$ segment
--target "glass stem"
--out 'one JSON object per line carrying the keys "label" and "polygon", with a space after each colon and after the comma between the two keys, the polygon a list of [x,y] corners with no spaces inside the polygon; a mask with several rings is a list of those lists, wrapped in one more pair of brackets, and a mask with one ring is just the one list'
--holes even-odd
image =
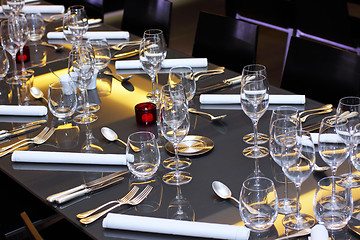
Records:
{"label": "glass stem", "polygon": [[175,176],[178,177],[180,176],[179,171],[179,165],[178,150],[178,144],[176,143],[173,144],[175,156]]}
{"label": "glass stem", "polygon": [[300,190],[301,186],[297,184],[296,187],[296,200],[297,198],[296,205],[296,217],[298,220],[301,216],[300,215]]}
{"label": "glass stem", "polygon": [[23,47],[21,47],[20,50],[21,61],[22,69],[23,74],[25,72],[25,68],[23,56]]}
{"label": "glass stem", "polygon": [[159,93],[158,86],[158,74],[153,74],[151,78],[152,84],[152,90],[153,98],[155,102],[158,102],[158,97]]}
{"label": "glass stem", "polygon": [[258,134],[258,128],[257,130],[258,121],[256,120],[253,121],[254,136],[254,146],[257,147],[258,143],[257,144],[258,136],[257,138]]}
{"label": "glass stem", "polygon": [[15,54],[13,55],[12,56],[12,57],[14,65],[14,75],[15,79],[18,79],[18,77],[16,73],[17,73],[17,67],[16,58],[16,54]]}
{"label": "glass stem", "polygon": [[84,90],[82,90],[83,100],[83,112],[84,118],[87,118],[89,115],[89,109],[87,105],[88,101],[88,94],[86,89]]}

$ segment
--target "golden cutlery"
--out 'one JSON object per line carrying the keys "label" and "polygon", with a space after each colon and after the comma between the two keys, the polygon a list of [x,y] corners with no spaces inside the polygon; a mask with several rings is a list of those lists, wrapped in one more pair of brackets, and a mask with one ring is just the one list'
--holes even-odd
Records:
{"label": "golden cutlery", "polygon": [[138,54],[139,52],[139,50],[137,49],[134,50],[129,52],[117,54],[112,57],[111,60],[117,60],[126,58],[134,56]]}

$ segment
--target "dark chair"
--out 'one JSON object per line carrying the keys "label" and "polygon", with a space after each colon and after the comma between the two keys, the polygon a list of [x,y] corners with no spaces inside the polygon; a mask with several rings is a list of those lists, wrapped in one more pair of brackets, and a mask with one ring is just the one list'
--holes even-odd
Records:
{"label": "dark chair", "polygon": [[141,37],[143,36],[143,32],[148,29],[160,29],[163,31],[166,42],[169,44],[170,29],[171,24],[172,8],[172,2],[165,0],[125,0],[124,5],[124,10],[121,28],[131,33]]}
{"label": "dark chair", "polygon": [[330,103],[337,107],[339,99],[345,96],[360,96],[359,86],[360,82],[360,56],[350,52],[305,39],[292,37],[284,70],[281,84],[281,88],[291,91],[297,94],[304,94],[308,97],[323,103]]}
{"label": "dark chair", "polygon": [[258,26],[232,18],[204,12],[200,12],[196,32],[192,55],[195,57],[206,57],[209,61],[218,65],[223,66],[237,72],[241,73],[243,66],[257,62],[256,61],[256,57],[258,34]]}

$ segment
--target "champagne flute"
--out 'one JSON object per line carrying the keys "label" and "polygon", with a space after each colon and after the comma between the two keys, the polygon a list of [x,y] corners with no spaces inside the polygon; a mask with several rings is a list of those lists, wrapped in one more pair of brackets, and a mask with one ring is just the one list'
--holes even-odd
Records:
{"label": "champagne flute", "polygon": [[[242,84],[246,82],[246,80],[252,79],[254,76],[258,76],[261,75],[266,77],[267,79],[267,73],[266,68],[264,65],[258,64],[251,64],[243,67],[242,74]],[[262,133],[257,133],[257,144],[262,144],[267,142],[269,138],[270,137],[266,134]],[[248,133],[250,134],[246,134],[243,138],[244,142],[248,143],[249,144],[254,144],[254,133]]]}
{"label": "champagne flute", "polygon": [[302,183],[310,176],[314,168],[315,160],[315,147],[309,132],[302,130],[294,130],[294,131],[287,132],[285,136],[282,154],[283,155],[282,162],[282,169],[286,176],[295,184],[296,190],[297,210],[295,214],[290,214],[285,216],[283,220],[283,225],[287,228],[298,231],[303,229],[310,228],[315,225],[315,221],[314,217],[304,213],[300,213],[300,191]]}
{"label": "champagne flute", "polygon": [[69,19],[68,26],[69,29],[75,38],[75,41],[81,41],[85,33],[87,32],[88,28],[88,19],[86,14],[85,7],[81,5],[74,5],[69,7],[67,11]]}
{"label": "champagne flute", "polygon": [[12,41],[10,37],[11,32],[9,20],[3,20],[0,27],[1,27],[0,31],[1,35],[1,43],[4,49],[12,56],[13,63],[13,67],[14,75],[6,79],[6,82],[10,84],[18,84],[19,82],[19,78],[17,75],[16,55],[20,48],[20,45],[16,42]]}
{"label": "champagne flute", "polygon": [[253,125],[254,133],[254,145],[246,148],[243,150],[243,154],[247,157],[252,158],[260,158],[268,155],[269,152],[267,148],[258,145],[257,140],[258,129],[257,128],[258,122],[261,117],[266,111],[269,105],[269,87],[268,82],[266,76],[262,75],[257,75],[249,79],[243,79],[244,83],[242,83],[241,90],[241,106],[244,112],[251,120]]}
{"label": "champagne flute", "polygon": [[[301,130],[301,124],[298,117],[298,112],[297,108],[289,106],[279,106],[274,109],[271,116],[270,123],[269,146],[270,155],[275,162],[281,167],[281,163],[282,159],[281,151],[285,134],[290,131],[297,130]],[[284,176],[284,198],[279,199],[279,214],[288,214],[296,212],[296,202],[288,197],[288,180],[286,176]]]}
{"label": "champagne flute", "polygon": [[179,171],[178,150],[178,145],[185,137],[188,133],[190,127],[189,114],[187,104],[183,101],[178,101],[178,97],[175,95],[170,95],[172,96],[165,101],[161,103],[160,114],[161,119],[160,124],[161,131],[163,135],[167,140],[173,144],[175,155],[175,171],[170,172],[163,175],[163,180],[166,184],[173,185],[180,185],[188,183],[191,181],[192,177],[190,173],[182,171]]}
{"label": "champagne flute", "polygon": [[68,71],[71,78],[78,87],[82,94],[83,100],[83,113],[75,117],[74,121],[80,124],[85,124],[93,122],[97,120],[97,116],[93,113],[89,113],[88,103],[88,99],[87,88],[91,82],[95,67],[94,53],[90,45],[86,43],[76,42],[73,46],[72,50],[70,51],[68,65]]}
{"label": "champagne flute", "polygon": [[170,83],[168,84],[181,84],[184,88],[186,98],[189,104],[195,95],[196,89],[196,82],[193,76],[193,71],[191,67],[187,66],[175,66],[170,69],[168,82]]}
{"label": "champagne flute", "polygon": [[[359,137],[355,132],[355,126],[360,123],[360,97],[348,96],[349,97],[344,97],[340,99],[337,107],[336,114],[336,129],[337,133],[340,137],[344,139],[350,150],[348,161],[348,173],[342,175],[340,176],[346,178],[346,182],[345,180],[344,183],[349,184],[351,188],[360,187],[360,176],[352,173],[352,166],[351,164],[354,157],[355,159],[354,150],[355,142],[359,141]],[[342,123],[344,113],[346,114],[347,124],[343,125]]]}

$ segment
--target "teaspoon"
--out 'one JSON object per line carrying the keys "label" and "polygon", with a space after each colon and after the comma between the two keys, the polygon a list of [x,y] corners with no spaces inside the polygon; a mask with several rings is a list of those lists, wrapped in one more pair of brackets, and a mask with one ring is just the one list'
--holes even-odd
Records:
{"label": "teaspoon", "polygon": [[[107,127],[102,127],[101,130],[102,135],[108,140],[111,141],[115,141],[115,140],[120,142],[124,145],[127,146],[127,143],[122,140],[118,138],[118,136],[115,131]],[[131,148],[136,152],[141,150],[137,147],[133,145],[131,145]]]}
{"label": "teaspoon", "polygon": [[196,114],[201,114],[209,116],[212,121],[216,120],[220,120],[226,117],[227,115],[214,116],[208,113],[199,111],[193,108],[189,108],[189,110],[188,108],[189,112]]}
{"label": "teaspoon", "polygon": [[39,88],[35,87],[31,87],[30,91],[32,96],[36,99],[40,99],[41,98],[45,100],[47,104],[48,102],[49,101],[45,98],[43,93]]}
{"label": "teaspoon", "polygon": [[133,75],[127,76],[129,77],[124,77],[118,74],[114,74],[109,71],[104,71],[105,74],[110,75],[117,79],[121,81],[128,81],[131,77],[132,79]]}

